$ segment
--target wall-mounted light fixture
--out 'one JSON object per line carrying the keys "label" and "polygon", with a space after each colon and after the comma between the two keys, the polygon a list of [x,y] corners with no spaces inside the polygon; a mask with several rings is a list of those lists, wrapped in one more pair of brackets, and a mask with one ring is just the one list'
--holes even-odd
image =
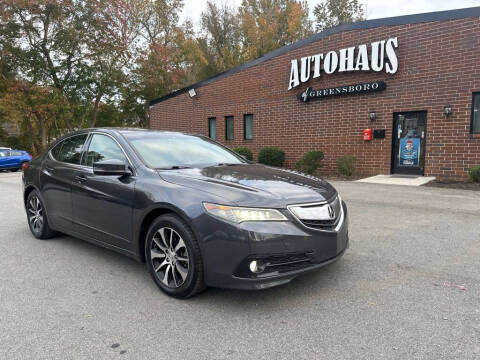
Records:
{"label": "wall-mounted light fixture", "polygon": [[448,104],[444,106],[443,112],[445,117],[447,118],[451,115],[452,111],[452,106],[449,104]]}
{"label": "wall-mounted light fixture", "polygon": [[372,109],[371,108],[369,115],[371,121],[375,121],[376,119],[376,114],[374,110]]}
{"label": "wall-mounted light fixture", "polygon": [[191,88],[188,92],[191,98],[192,97],[193,97],[197,95],[195,89],[193,88]]}

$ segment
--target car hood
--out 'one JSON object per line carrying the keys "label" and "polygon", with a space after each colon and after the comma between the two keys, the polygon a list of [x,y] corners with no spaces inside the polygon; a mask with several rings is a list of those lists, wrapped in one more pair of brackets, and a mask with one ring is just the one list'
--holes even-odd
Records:
{"label": "car hood", "polygon": [[319,178],[284,169],[270,167],[258,164],[249,164],[245,165],[225,166],[172,170],[162,170],[157,172],[166,181],[210,193],[225,199],[225,204],[229,204],[242,206],[283,208],[291,204],[317,202],[331,199],[336,194],[336,190],[327,182]]}

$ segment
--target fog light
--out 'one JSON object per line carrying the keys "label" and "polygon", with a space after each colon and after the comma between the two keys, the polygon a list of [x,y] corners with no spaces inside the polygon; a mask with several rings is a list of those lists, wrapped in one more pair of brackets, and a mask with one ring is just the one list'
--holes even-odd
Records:
{"label": "fog light", "polygon": [[253,273],[259,273],[263,271],[264,270],[264,266],[259,261],[255,260],[253,261],[251,261],[249,265],[250,271]]}

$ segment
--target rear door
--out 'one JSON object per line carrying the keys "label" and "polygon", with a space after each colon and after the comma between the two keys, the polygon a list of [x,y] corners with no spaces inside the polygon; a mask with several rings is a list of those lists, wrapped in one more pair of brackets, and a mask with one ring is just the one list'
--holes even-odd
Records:
{"label": "rear door", "polygon": [[41,189],[49,219],[54,228],[72,230],[72,203],[71,194],[73,177],[77,168],[80,167],[80,160],[84,145],[87,138],[88,134],[82,134],[69,137],[54,147],[45,158],[40,175],[40,179]]}
{"label": "rear door", "polygon": [[74,225],[75,231],[95,239],[123,249],[130,249],[133,236],[132,225],[132,219],[134,200],[135,176],[112,176],[94,175],[93,170],[93,163],[102,160],[117,159],[129,164],[129,160],[119,144],[112,136],[101,133],[93,133],[89,140],[88,148],[82,157],[82,167],[76,170],[72,186],[72,198]]}

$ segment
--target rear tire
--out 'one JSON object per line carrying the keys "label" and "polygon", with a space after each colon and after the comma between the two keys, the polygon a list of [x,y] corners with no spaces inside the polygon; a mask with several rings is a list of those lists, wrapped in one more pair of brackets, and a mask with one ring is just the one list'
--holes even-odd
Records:
{"label": "rear tire", "polygon": [[11,172],[16,172],[20,169],[18,168],[14,168],[9,170]]}
{"label": "rear tire", "polygon": [[147,267],[155,283],[162,291],[171,296],[182,299],[188,298],[200,292],[205,289],[203,265],[203,261],[198,243],[193,232],[185,221],[179,217],[173,214],[167,214],[161,216],[154,220],[149,229],[145,243],[145,251]]}
{"label": "rear tire", "polygon": [[50,228],[46,211],[42,200],[37,191],[33,190],[27,197],[26,205],[27,219],[29,226],[30,230],[34,236],[38,239],[47,239],[53,237],[58,234]]}

